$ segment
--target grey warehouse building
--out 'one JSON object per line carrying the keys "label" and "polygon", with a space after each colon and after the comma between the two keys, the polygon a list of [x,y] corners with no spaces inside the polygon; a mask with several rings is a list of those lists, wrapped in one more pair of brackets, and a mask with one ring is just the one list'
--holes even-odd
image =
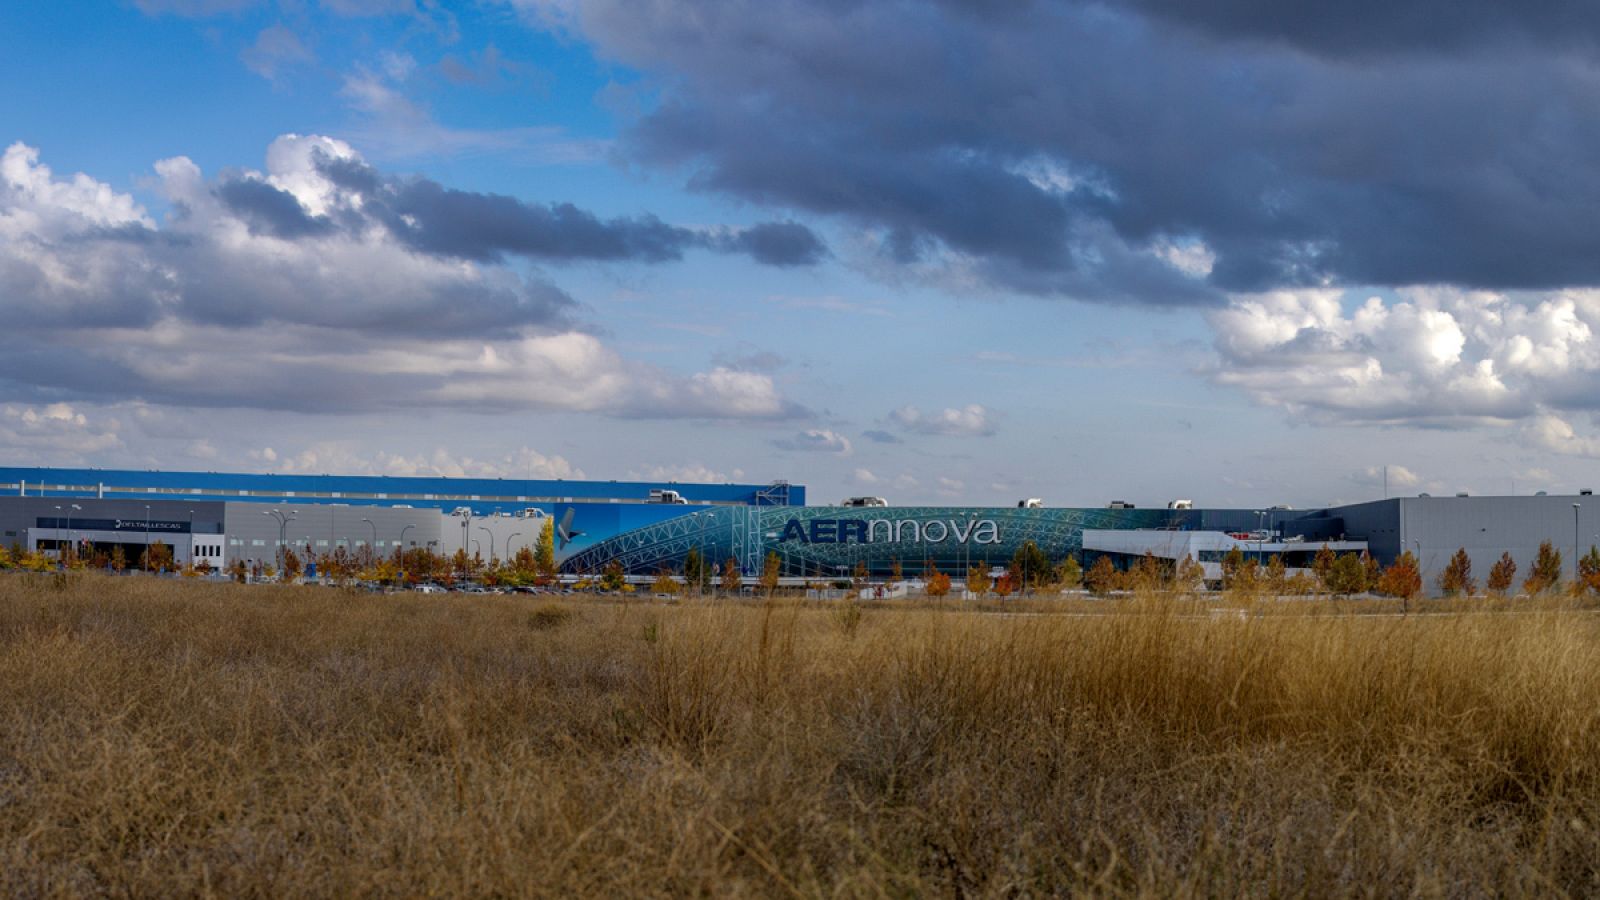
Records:
{"label": "grey warehouse building", "polygon": [[0,544],[53,553],[70,543],[107,552],[120,545],[133,566],[155,540],[170,546],[176,563],[272,565],[283,547],[322,556],[338,548],[387,556],[400,546],[505,559],[534,544],[547,527],[554,533],[558,565],[569,574],[595,572],[617,563],[631,576],[678,570],[691,548],[705,558],[734,561],[747,575],[757,574],[768,555],[779,556],[786,576],[831,574],[861,565],[880,577],[899,564],[957,572],[970,565],[1004,562],[1024,541],[1032,541],[1054,559],[1074,555],[1087,565],[1098,552],[1133,556],[1150,549],[1205,559],[1236,545],[1247,553],[1283,552],[1301,561],[1324,541],[1344,550],[1364,548],[1386,566],[1407,549],[1417,554],[1428,591],[1457,548],[1465,548],[1480,579],[1506,551],[1526,573],[1542,541],[1550,541],[1562,552],[1565,578],[1574,576],[1578,557],[1600,542],[1600,499],[1587,492],[1574,495],[1407,497],[1312,509],[1131,508],[1125,504],[1077,508],[807,506],[803,488],[780,481],[767,485],[721,485],[207,474],[0,469]]}

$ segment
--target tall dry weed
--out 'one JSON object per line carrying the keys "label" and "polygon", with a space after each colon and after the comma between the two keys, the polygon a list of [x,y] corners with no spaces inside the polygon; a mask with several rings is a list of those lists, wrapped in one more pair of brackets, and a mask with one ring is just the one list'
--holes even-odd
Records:
{"label": "tall dry weed", "polygon": [[5,895],[704,894],[1586,895],[1600,891],[1600,636],[1593,613],[1560,606],[1461,606],[1448,616],[1357,617],[1346,604],[1243,604],[1224,610],[1152,594],[1098,607],[1109,615],[1075,616],[862,606],[847,630],[834,608],[779,601],[756,605],[542,604],[521,598],[349,597],[319,590],[83,577],[65,585],[36,577],[0,577],[0,886]]}

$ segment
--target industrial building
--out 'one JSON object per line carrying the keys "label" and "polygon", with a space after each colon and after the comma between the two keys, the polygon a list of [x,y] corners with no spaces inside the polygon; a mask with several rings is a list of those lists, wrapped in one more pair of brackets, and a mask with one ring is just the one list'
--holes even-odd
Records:
{"label": "industrial building", "polygon": [[548,521],[561,558],[609,537],[704,508],[804,504],[805,488],[785,483],[740,484],[421,477],[289,475],[0,467],[0,544],[53,553],[68,543],[108,552],[120,545],[129,560],[141,559],[146,547],[158,541],[170,548],[177,564],[206,562],[219,569],[240,559],[248,564],[275,562],[281,547],[322,555],[340,549],[390,554],[398,547],[425,548],[447,557],[461,548],[486,560],[511,558],[520,548],[532,548]]}
{"label": "industrial building", "polygon": [[1600,501],[1590,494],[1480,497],[1407,497],[1310,510],[1197,508],[1185,500],[1160,508],[1138,508],[1118,500],[1103,507],[1049,508],[1032,501],[1003,507],[806,506],[804,486],[785,483],[735,484],[157,472],[0,467],[0,542],[52,553],[67,543],[92,544],[103,551],[120,544],[131,561],[158,539],[172,548],[176,562],[271,562],[283,547],[323,554],[340,547],[388,554],[403,546],[507,560],[550,526],[564,573],[596,573],[615,563],[634,576],[681,570],[690,549],[715,562],[733,559],[747,577],[759,572],[768,554],[776,554],[787,577],[829,577],[864,567],[877,576],[936,568],[948,572],[1005,563],[1028,540],[1055,560],[1074,555],[1086,564],[1102,553],[1124,563],[1148,552],[1167,559],[1194,558],[1210,571],[1234,546],[1253,556],[1283,555],[1290,568],[1303,567],[1324,543],[1341,552],[1367,551],[1387,565],[1404,549],[1416,552],[1428,587],[1458,548],[1465,548],[1480,576],[1506,551],[1525,572],[1543,540],[1556,544],[1570,578],[1579,555],[1600,542]]}

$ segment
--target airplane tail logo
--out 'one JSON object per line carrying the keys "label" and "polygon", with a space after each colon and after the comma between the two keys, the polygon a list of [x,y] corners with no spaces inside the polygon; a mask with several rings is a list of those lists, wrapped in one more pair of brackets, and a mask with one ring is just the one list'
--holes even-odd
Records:
{"label": "airplane tail logo", "polygon": [[557,523],[556,530],[558,538],[558,550],[563,550],[575,539],[586,534],[582,531],[573,530],[572,526],[575,514],[575,507],[568,507],[561,520]]}

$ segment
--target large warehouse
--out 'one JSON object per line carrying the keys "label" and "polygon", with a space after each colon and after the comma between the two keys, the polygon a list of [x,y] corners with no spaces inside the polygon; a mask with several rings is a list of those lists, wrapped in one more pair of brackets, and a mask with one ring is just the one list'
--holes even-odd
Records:
{"label": "large warehouse", "polygon": [[1404,549],[1418,554],[1428,585],[1459,547],[1467,549],[1476,572],[1483,573],[1506,551],[1524,570],[1546,539],[1562,551],[1569,577],[1579,553],[1600,542],[1600,502],[1593,495],[1396,498],[1315,510],[1105,507],[959,507],[805,506],[805,488],[788,483],[734,484],[156,472],[0,467],[0,528],[4,544],[51,551],[66,543],[122,544],[132,559],[157,539],[172,548],[179,562],[204,559],[214,565],[272,561],[281,546],[324,553],[340,546],[388,553],[400,545],[504,559],[533,543],[548,521],[556,537],[557,557],[566,573],[598,572],[615,561],[636,576],[679,570],[691,548],[710,560],[735,559],[747,576],[756,574],[769,553],[776,553],[787,577],[836,575],[863,564],[876,575],[887,575],[897,564],[913,574],[933,565],[946,572],[1005,562],[1028,540],[1054,559],[1077,554],[1086,564],[1094,555],[1190,557],[1210,565],[1231,546],[1264,556],[1281,552],[1291,566],[1301,565],[1325,542],[1340,550],[1368,550],[1386,565]]}
{"label": "large warehouse", "polygon": [[462,548],[487,560],[511,558],[520,548],[532,547],[547,520],[553,525],[560,559],[608,538],[704,508],[804,504],[805,488],[785,483],[727,484],[422,477],[245,474],[38,468],[0,468],[0,544],[53,551],[66,542],[89,543],[104,551],[121,544],[128,559],[138,559],[147,545],[158,540],[171,548],[178,563],[203,560],[218,568],[237,560],[266,563],[275,560],[280,546],[322,555],[340,547],[358,551],[369,546],[384,555],[399,547],[425,547],[446,556]]}

